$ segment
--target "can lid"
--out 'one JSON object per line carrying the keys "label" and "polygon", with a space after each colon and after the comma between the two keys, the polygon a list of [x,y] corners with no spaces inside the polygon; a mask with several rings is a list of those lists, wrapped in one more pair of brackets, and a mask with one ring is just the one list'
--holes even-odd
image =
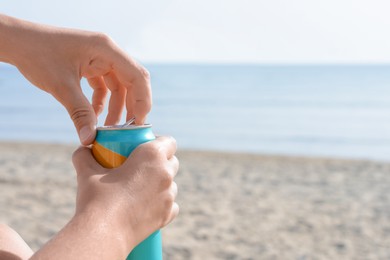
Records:
{"label": "can lid", "polygon": [[131,125],[127,126],[119,125],[101,126],[96,128],[98,130],[123,130],[136,129],[149,128],[153,126],[150,124],[145,124],[143,125]]}
{"label": "can lid", "polygon": [[133,117],[125,123],[121,125],[114,125],[97,127],[97,130],[109,130],[132,129],[149,128],[153,125],[149,124],[139,125],[135,125],[135,117]]}

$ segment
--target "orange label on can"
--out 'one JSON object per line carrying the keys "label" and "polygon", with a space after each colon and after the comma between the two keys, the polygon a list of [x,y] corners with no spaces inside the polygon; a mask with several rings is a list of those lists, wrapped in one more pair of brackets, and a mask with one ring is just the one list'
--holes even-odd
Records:
{"label": "orange label on can", "polygon": [[106,148],[97,142],[94,142],[92,149],[92,152],[95,158],[103,167],[108,168],[114,168],[118,167],[124,163],[127,158],[126,157]]}

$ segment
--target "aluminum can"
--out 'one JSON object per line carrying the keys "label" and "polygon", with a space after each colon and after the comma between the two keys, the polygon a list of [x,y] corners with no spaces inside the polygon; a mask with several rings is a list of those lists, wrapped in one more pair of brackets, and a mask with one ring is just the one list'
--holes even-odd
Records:
{"label": "aluminum can", "polygon": [[[137,126],[133,125],[129,125],[127,126],[114,126],[98,127],[95,141],[92,146],[92,152],[96,160],[105,168],[114,168],[120,166],[137,146],[148,141],[155,139],[155,138],[150,125]],[[126,259],[129,260],[162,260],[162,239],[160,229],[152,234],[133,249]]]}

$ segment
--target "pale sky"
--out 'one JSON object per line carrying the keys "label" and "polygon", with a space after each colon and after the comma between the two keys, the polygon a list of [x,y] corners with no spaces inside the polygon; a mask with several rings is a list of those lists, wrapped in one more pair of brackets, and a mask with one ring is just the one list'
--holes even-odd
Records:
{"label": "pale sky", "polygon": [[390,0],[203,0],[112,0],[108,1],[90,0],[68,0],[64,1],[42,0],[2,0],[0,4],[0,12],[28,20],[54,25],[106,32],[123,48],[130,54],[142,62],[217,62],[284,63],[390,63]]}

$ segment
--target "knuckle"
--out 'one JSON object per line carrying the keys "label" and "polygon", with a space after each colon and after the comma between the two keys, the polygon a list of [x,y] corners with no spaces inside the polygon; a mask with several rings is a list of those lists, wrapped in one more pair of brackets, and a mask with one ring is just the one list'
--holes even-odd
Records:
{"label": "knuckle", "polygon": [[[168,195],[167,195],[165,200],[164,203],[166,207],[164,208],[169,209],[172,207],[172,206],[174,202],[174,197],[170,194]],[[170,213],[170,210],[169,211]]]}
{"label": "knuckle", "polygon": [[97,92],[96,94],[103,96],[107,95],[109,91],[108,90],[105,86],[97,86],[95,90],[95,92]]}
{"label": "knuckle", "polygon": [[104,109],[104,105],[102,101],[101,101],[93,105],[94,109],[95,107],[95,110],[100,111]]}
{"label": "knuckle", "polygon": [[144,144],[145,146],[144,152],[151,157],[156,158],[160,158],[161,156],[161,149],[159,145],[155,142],[151,141],[153,142],[148,142]]}
{"label": "knuckle", "polygon": [[173,163],[176,167],[176,169],[179,169],[180,165],[180,162],[176,156],[173,156]]}
{"label": "knuckle", "polygon": [[126,92],[125,88],[123,87],[121,86],[123,85],[117,84],[113,84],[110,89],[111,95],[114,94],[120,95],[121,96],[125,96]]}
{"label": "knuckle", "polygon": [[151,77],[150,73],[147,69],[142,66],[141,67],[140,65],[139,70],[143,78],[149,81]]}
{"label": "knuckle", "polygon": [[173,206],[173,201],[169,199],[167,199],[163,202],[164,210],[164,211],[162,215],[162,222],[160,226],[161,227],[162,227],[168,224],[171,220],[171,210]]}
{"label": "knuckle", "polygon": [[177,144],[177,143],[176,139],[171,136],[166,136],[167,139],[171,144],[176,146]]}
{"label": "knuckle", "polygon": [[159,136],[158,138],[166,144],[164,145],[171,145],[175,147],[176,147],[177,143],[176,139],[171,136]]}
{"label": "knuckle", "polygon": [[175,148],[175,152],[177,149],[177,143],[176,139],[171,136],[169,136],[169,140],[174,148]]}
{"label": "knuckle", "polygon": [[145,115],[151,111],[152,105],[152,100],[150,99],[146,99],[142,100],[136,100],[136,107],[138,110],[136,111],[140,114],[141,114]]}
{"label": "knuckle", "polygon": [[89,108],[83,107],[79,108],[77,108],[71,111],[70,116],[72,120],[75,124],[76,126],[80,126],[80,123],[84,121],[84,120],[89,118],[90,114],[90,112]]}
{"label": "knuckle", "polygon": [[105,33],[99,32],[97,32],[94,37],[97,42],[104,45],[110,45],[114,43],[112,42],[114,42],[110,36]]}
{"label": "knuckle", "polygon": [[177,183],[173,181],[171,187],[171,193],[174,199],[175,197],[176,199],[176,197],[178,193],[178,187]]}
{"label": "knuckle", "polygon": [[170,187],[173,181],[173,176],[169,173],[167,169],[160,171],[160,182],[162,186],[162,187],[166,188]]}

